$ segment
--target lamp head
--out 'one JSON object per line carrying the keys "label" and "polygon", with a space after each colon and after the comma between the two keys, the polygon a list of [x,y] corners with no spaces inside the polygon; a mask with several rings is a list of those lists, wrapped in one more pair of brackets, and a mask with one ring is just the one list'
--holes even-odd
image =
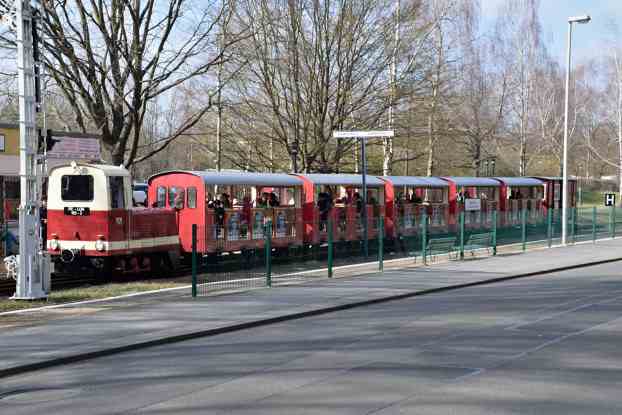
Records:
{"label": "lamp head", "polygon": [[568,21],[570,24],[574,23],[585,24],[589,23],[591,21],[591,17],[588,15],[583,15],[581,16],[570,17],[569,16]]}

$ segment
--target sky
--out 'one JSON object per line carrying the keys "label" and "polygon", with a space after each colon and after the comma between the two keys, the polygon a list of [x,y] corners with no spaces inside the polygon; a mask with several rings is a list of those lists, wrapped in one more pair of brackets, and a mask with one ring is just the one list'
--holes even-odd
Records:
{"label": "sky", "polygon": [[[573,25],[572,54],[573,62],[580,62],[602,56],[611,43],[611,39],[615,38],[611,29],[611,24],[617,24],[619,29],[617,41],[622,43],[622,0],[540,0],[540,7],[539,14],[544,38],[551,54],[561,63],[565,63],[567,29],[568,29],[567,17],[589,14],[593,20],[587,25]],[[480,0],[483,21],[482,29],[485,30],[493,27],[500,6],[506,0]]]}

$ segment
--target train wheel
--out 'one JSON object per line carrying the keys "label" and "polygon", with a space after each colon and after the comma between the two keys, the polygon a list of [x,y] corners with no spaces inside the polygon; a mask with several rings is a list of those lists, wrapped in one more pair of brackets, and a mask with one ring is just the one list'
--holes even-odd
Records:
{"label": "train wheel", "polygon": [[100,281],[106,281],[111,280],[113,276],[114,266],[114,262],[113,258],[94,258],[90,260],[95,272],[95,278]]}

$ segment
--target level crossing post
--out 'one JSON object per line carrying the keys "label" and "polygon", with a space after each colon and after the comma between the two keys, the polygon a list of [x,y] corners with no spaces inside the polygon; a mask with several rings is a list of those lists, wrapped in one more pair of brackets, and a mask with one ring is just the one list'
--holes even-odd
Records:
{"label": "level crossing post", "polygon": [[328,244],[328,248],[327,270],[328,278],[333,278],[333,254],[334,248],[333,225],[333,221],[330,215],[327,222]]}
{"label": "level crossing post", "polygon": [[192,278],[192,296],[193,298],[197,296],[197,225],[193,223],[192,228],[192,236],[191,247],[192,251],[191,256]]}

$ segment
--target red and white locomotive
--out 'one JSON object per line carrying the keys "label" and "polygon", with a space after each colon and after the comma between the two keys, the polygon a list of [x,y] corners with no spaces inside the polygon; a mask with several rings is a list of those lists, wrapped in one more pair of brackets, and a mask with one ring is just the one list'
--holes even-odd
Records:
{"label": "red and white locomotive", "polygon": [[164,209],[138,208],[132,207],[132,182],[129,172],[123,167],[72,162],[70,165],[59,166],[51,169],[48,181],[47,222],[47,248],[58,270],[67,270],[88,266],[108,272],[118,268],[134,271],[151,268],[160,264],[172,266],[176,264],[180,246],[175,211]]}

